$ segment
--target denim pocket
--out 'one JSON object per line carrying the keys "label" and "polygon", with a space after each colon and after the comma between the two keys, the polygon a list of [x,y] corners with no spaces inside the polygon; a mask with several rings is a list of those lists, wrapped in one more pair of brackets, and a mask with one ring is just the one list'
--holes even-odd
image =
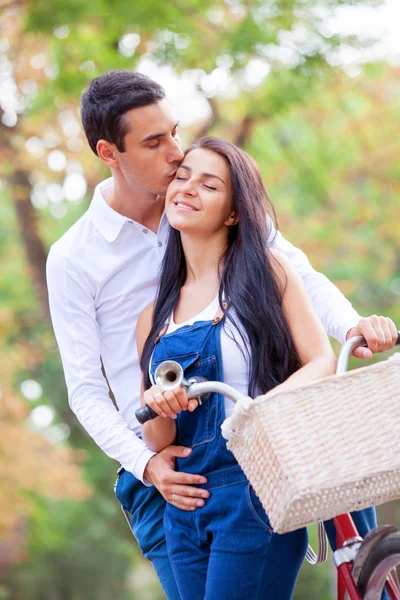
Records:
{"label": "denim pocket", "polygon": [[[192,366],[199,358],[199,353],[192,353],[194,352],[183,355],[170,357],[162,356],[156,360],[152,360],[151,365],[151,373],[153,378],[156,369],[161,363],[167,360],[173,360],[179,363],[182,368],[184,372],[185,377],[187,377],[186,370]],[[154,354],[156,355],[156,350]]]}
{"label": "denim pocket", "polygon": [[[123,467],[121,466],[120,466],[117,471],[117,476],[114,485],[114,492],[117,496],[117,487],[119,480],[121,476],[124,471]],[[117,497],[118,499],[118,496]]]}
{"label": "denim pocket", "polygon": [[[177,423],[177,444],[185,446],[195,447],[199,445],[211,442],[215,439],[217,432],[218,410],[218,396],[214,393],[192,412],[186,411],[181,412],[178,416]],[[190,364],[185,367],[185,377],[189,379],[196,376],[201,376],[210,381],[217,379],[216,360],[216,356],[211,356],[200,359],[199,357]]]}
{"label": "denim pocket", "polygon": [[265,529],[271,533],[275,533],[271,525],[268,517],[260,501],[251,485],[249,484],[246,491],[247,499],[250,510],[255,520]]}
{"label": "denim pocket", "polygon": [[117,499],[122,506],[123,504],[121,496],[121,484],[123,477],[124,470],[118,470],[116,480],[114,484],[114,492],[116,496]]}
{"label": "denim pocket", "polygon": [[142,486],[145,490],[147,488],[129,472],[122,469],[120,473],[117,475],[117,479],[115,483],[114,490],[117,498],[121,505],[131,514],[133,514],[135,507],[135,500]]}

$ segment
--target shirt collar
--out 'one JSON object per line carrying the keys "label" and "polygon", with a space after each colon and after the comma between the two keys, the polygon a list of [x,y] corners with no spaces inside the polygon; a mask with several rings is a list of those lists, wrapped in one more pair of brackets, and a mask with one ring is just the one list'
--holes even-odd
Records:
{"label": "shirt collar", "polygon": [[111,243],[117,238],[121,231],[123,226],[128,220],[127,218],[111,208],[105,198],[111,194],[113,189],[113,178],[111,177],[102,182],[96,186],[92,200],[89,209],[91,219],[97,229],[105,239],[106,241]]}

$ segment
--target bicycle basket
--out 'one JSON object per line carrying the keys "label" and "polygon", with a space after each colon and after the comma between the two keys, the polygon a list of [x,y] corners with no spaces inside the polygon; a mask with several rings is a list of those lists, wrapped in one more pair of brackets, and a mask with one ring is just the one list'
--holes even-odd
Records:
{"label": "bicycle basket", "polygon": [[232,451],[261,501],[275,532],[285,533],[321,520],[325,520],[341,514],[379,504],[400,497],[400,352],[388,360],[339,375],[335,375],[287,392],[281,392],[265,400],[242,399],[235,407],[233,415],[224,422],[222,429],[228,448]]}

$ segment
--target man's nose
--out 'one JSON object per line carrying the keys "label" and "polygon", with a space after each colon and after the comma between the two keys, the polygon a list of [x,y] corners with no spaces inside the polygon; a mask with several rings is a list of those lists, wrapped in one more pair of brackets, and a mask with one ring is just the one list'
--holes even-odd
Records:
{"label": "man's nose", "polygon": [[172,146],[169,153],[168,160],[169,163],[179,162],[184,158],[184,154],[182,150],[180,145],[180,141],[173,139],[172,142]]}

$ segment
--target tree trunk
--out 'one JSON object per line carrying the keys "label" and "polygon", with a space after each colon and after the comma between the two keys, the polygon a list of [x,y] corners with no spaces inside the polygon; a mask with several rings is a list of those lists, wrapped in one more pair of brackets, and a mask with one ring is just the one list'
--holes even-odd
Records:
{"label": "tree trunk", "polygon": [[248,115],[247,114],[241,122],[237,133],[235,138],[234,143],[241,148],[244,149],[252,133],[253,128],[257,120],[254,116]]}
{"label": "tree trunk", "polygon": [[201,125],[201,126],[197,131],[195,135],[194,140],[195,140],[208,135],[211,129],[219,120],[219,114],[217,102],[214,98],[207,98],[207,100],[211,110],[211,115],[207,121]]}
{"label": "tree trunk", "polygon": [[16,213],[18,225],[30,271],[32,284],[37,295],[41,314],[48,321],[50,321],[50,317],[46,279],[46,252],[42,241],[38,232],[38,219],[30,199],[31,186],[29,180],[27,171],[18,169],[11,175],[11,182],[10,191],[13,201]]}

